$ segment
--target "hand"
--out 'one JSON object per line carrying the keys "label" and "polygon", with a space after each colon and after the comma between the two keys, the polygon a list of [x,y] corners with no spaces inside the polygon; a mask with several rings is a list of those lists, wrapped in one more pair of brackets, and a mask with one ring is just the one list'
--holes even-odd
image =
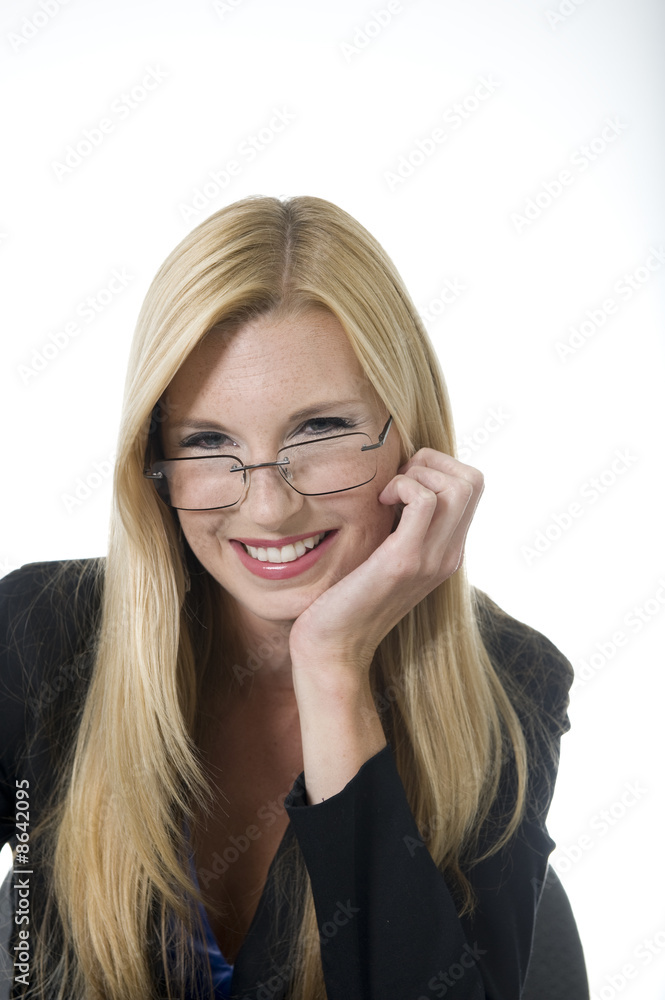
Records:
{"label": "hand", "polygon": [[484,488],[484,477],[480,471],[434,449],[422,448],[406,462],[378,496],[379,503],[396,505],[397,526],[368,559],[322,594],[295,620],[290,633],[290,652],[294,670],[320,672],[329,662],[338,674],[340,663],[367,676],[376,649],[383,638],[416,604],[458,569],[462,562],[467,531]]}

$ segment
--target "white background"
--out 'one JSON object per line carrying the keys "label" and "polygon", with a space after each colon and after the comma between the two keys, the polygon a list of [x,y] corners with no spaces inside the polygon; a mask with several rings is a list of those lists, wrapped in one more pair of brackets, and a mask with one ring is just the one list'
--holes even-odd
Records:
{"label": "white background", "polygon": [[[461,457],[484,472],[487,486],[467,540],[469,578],[515,617],[546,633],[571,660],[579,673],[549,826],[558,846],[552,859],[573,903],[596,996],[648,1000],[665,997],[665,915],[662,874],[662,685],[665,572],[662,520],[664,193],[663,121],[665,9],[655,0],[392,0],[389,24],[372,17],[388,3],[152,0],[44,0],[50,15],[36,2],[5,0],[0,15],[2,62],[3,207],[0,222],[3,444],[1,573],[28,562],[105,553],[111,470],[129,344],[140,304],[159,263],[192,227],[216,209],[249,194],[313,194],[339,203],[377,236],[397,264],[436,344],[451,395]],[[106,117],[112,124],[100,143],[65,170],[57,166]],[[278,134],[263,133],[263,148],[250,160],[243,144],[268,126],[277,109],[293,120]],[[223,189],[209,177],[235,158],[241,170]],[[105,291],[114,269],[126,275],[126,286],[107,304]],[[78,310],[89,295],[103,308],[90,323]],[[578,346],[561,355],[575,328]],[[148,74],[153,91],[134,90]],[[68,343],[61,331],[78,324]],[[425,141],[437,127],[441,142]]]}

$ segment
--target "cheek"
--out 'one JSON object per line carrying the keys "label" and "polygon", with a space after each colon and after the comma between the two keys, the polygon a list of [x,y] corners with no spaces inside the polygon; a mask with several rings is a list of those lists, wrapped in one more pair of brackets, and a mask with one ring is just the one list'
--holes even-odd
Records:
{"label": "cheek", "polygon": [[197,555],[215,544],[216,536],[220,529],[219,519],[203,515],[197,515],[190,512],[180,511],[179,516],[181,528],[191,548]]}
{"label": "cheek", "polygon": [[379,490],[373,489],[371,498],[358,505],[353,518],[356,538],[360,537],[359,544],[366,549],[363,554],[365,558],[386,539],[396,525],[395,521],[396,511],[394,506],[382,504],[377,499]]}

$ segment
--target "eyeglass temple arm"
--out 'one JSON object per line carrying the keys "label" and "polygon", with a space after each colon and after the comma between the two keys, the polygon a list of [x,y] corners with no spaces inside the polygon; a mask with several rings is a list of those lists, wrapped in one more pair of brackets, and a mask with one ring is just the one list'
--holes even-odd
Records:
{"label": "eyeglass temple arm", "polygon": [[378,442],[376,443],[362,446],[361,450],[363,451],[372,450],[381,447],[385,441],[393,420],[392,414],[388,420],[379,436]]}

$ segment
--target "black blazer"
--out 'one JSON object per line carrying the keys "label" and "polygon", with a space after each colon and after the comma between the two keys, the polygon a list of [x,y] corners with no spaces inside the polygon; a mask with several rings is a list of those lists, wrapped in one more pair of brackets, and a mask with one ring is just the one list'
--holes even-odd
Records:
{"label": "black blazer", "polygon": [[[539,715],[556,741],[554,758],[526,716],[523,720],[532,756],[530,807],[515,836],[501,852],[465,871],[478,897],[474,915],[460,917],[446,875],[438,870],[416,827],[390,744],[366,762],[342,791],[324,802],[307,806],[303,773],[296,780],[284,804],[290,822],[269,873],[255,916],[235,963],[231,995],[234,1000],[278,1000],[285,997],[290,974],[286,951],[267,951],[266,943],[280,904],[272,890],[273,868],[291,846],[300,851],[310,876],[315,901],[328,1000],[432,1000],[439,997],[469,1000],[518,1000],[525,979],[532,942],[536,910],[554,843],[544,825],[557,770],[558,738],[569,729],[567,707],[573,667],[544,635],[508,617],[482,592],[476,591],[479,623],[488,652],[501,676],[509,677],[537,699]],[[60,562],[32,563],[0,579],[0,843],[18,844],[14,822],[16,781],[29,781],[31,827],[38,821],[52,791],[53,768],[74,735],[90,676],[93,637],[98,621],[101,593],[91,582],[92,560],[79,560],[62,578]],[[514,772],[507,766],[494,812],[510,803]],[[32,874],[31,897],[39,908],[40,875]],[[493,835],[491,816],[480,842],[489,843]],[[65,591],[52,585],[58,573]],[[17,940],[14,927],[10,949]]]}

